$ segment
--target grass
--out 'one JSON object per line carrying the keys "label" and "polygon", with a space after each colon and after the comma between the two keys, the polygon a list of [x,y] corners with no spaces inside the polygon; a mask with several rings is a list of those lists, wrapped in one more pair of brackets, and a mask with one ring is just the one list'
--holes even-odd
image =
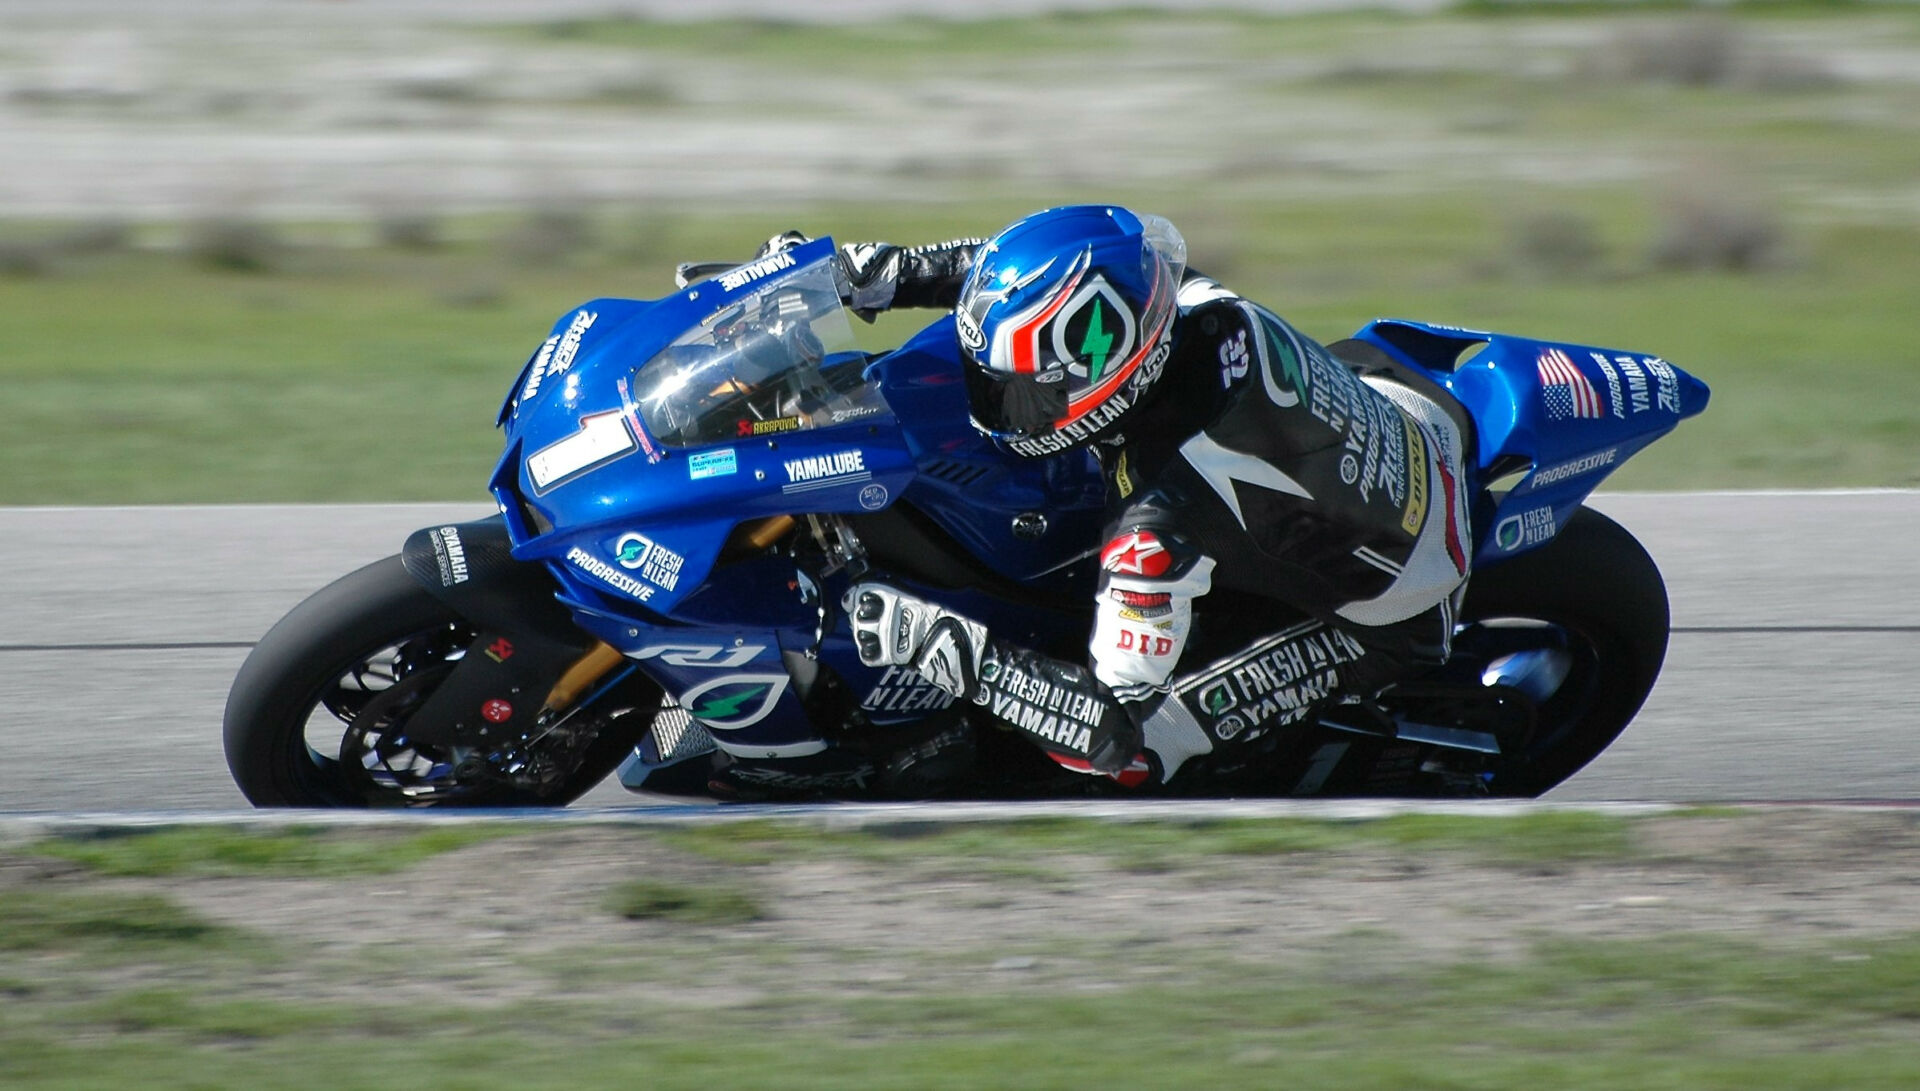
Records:
{"label": "grass", "polygon": [[[642,878],[612,885],[599,908],[620,917],[694,926],[639,945],[616,925],[599,932],[562,930],[583,945],[545,948],[532,936],[474,948],[463,934],[410,933],[397,960],[336,943],[301,950],[298,928],[277,928],[272,963],[215,957],[259,946],[259,937],[209,923],[165,898],[125,891],[126,876],[341,874],[308,833],[228,850],[224,829],[194,847],[180,830],[115,839],[125,858],[101,866],[102,876],[0,892],[0,1085],[23,1091],[90,1087],[565,1088],[585,1086],[863,1088],[1297,1086],[1364,1091],[1407,1088],[1784,1089],[1823,1086],[1874,1091],[1915,1086],[1920,1064],[1920,932],[1857,938],[1741,939],[1704,934],[1543,936],[1500,957],[1448,958],[1375,928],[1257,951],[1229,930],[1157,947],[1097,934],[1008,934],[990,950],[954,949],[932,930],[922,948],[870,948],[860,935],[807,926],[758,950],[725,930],[776,910],[735,873],[710,886]],[[909,823],[852,832],[766,820],[638,831],[621,857],[643,867],[653,849],[702,849],[728,864],[854,857],[911,877],[901,862],[1046,861],[1173,851],[1216,865],[1253,855],[1379,852],[1441,866],[1451,857],[1549,870],[1636,860],[1638,818],[1554,811],[1515,819],[1419,815],[1371,821],[1272,820],[1114,823],[1061,819],[939,827]],[[340,830],[340,840],[400,854],[416,830]],[[547,985],[511,984],[529,973]]]}
{"label": "grass", "polygon": [[[1559,862],[1616,861],[1638,854],[1637,818],[1573,811],[1515,816],[1450,816],[1411,813],[1370,820],[1318,820],[1314,818],[1241,818],[1192,822],[1106,822],[1092,818],[1026,818],[1004,822],[906,822],[838,831],[770,817],[634,833],[636,858],[659,848],[745,868],[843,855],[889,867],[916,861],[958,861],[1012,868],[1022,877],[1042,873],[1034,866],[1059,855],[1089,855],[1159,871],[1187,862],[1376,849],[1454,854],[1470,861],[1523,868]],[[74,862],[103,878],[347,878],[401,873],[441,854],[503,837],[538,837],[539,827],[462,825],[418,830],[326,830],[317,827],[274,830],[200,826],[147,830],[107,828],[79,836],[49,837],[14,850],[21,855]],[[765,910],[748,892],[649,880],[616,886],[606,905],[619,916],[751,921]]]}
{"label": "grass", "polygon": [[162,897],[152,895],[40,890],[0,890],[0,952],[55,952],[76,950],[132,958],[147,957],[161,951],[192,951],[227,946],[235,933],[203,920]]}
{"label": "grass", "polygon": [[332,830],[305,828],[266,830],[225,827],[180,827],[151,832],[109,828],[90,835],[54,837],[25,846],[21,852],[73,861],[104,877],[205,877],[276,876],[314,878],[391,874],[405,871],[434,856],[490,840],[534,833],[524,826],[449,826],[417,832]]}
{"label": "grass", "polygon": [[856,71],[909,71],[930,61],[950,63],[957,58],[976,63],[1114,50],[1126,46],[1139,27],[1169,24],[1168,17],[1147,12],[1058,14],[1038,17],[957,20],[906,18],[839,25],[772,19],[727,19],[663,22],[620,16],[558,20],[496,29],[494,35],[549,43],[638,50],[665,55],[688,55],[769,64],[805,71],[845,71],[849,64],[858,64]]}
{"label": "grass", "polygon": [[[1120,106],[1061,109],[1072,137],[1109,132],[1113,170],[897,164],[899,200],[732,208],[656,202],[642,209],[531,206],[529,214],[430,218],[410,209],[403,233],[382,225],[232,223],[211,239],[205,225],[0,225],[0,373],[10,417],[0,436],[0,504],[478,500],[499,452],[492,419],[508,384],[557,316],[586,298],[663,294],[674,261],[744,255],[781,227],[910,243],[988,232],[1037,206],[1112,199],[1167,213],[1189,234],[1194,262],[1328,341],[1384,314],[1659,353],[1714,387],[1713,407],[1619,471],[1612,483],[1627,488],[1920,485],[1920,380],[1907,313],[1920,291],[1920,226],[1911,215],[1920,91],[1904,80],[1844,78],[1824,68],[1847,51],[1920,45],[1920,17],[1911,6],[1756,2],[1721,6],[1705,44],[1742,60],[1702,83],[1667,77],[1646,55],[1695,22],[1664,0],[1609,21],[1620,5],[1492,3],[1430,17],[1359,13],[1292,17],[1123,11],[981,21],[903,20],[840,27],[768,19],[670,23],[613,17],[467,31],[491,47],[629,54],[682,95],[593,104],[643,120],[677,110],[711,125],[715,103],[758,102],[752,116],[842,117],[866,100],[867,80],[925,124],[980,124],[994,109],[955,91],[1019,80],[1066,86],[1082,71],[1219,106],[1235,125],[1182,127],[1203,180],[1144,168],[1183,159],[1182,147],[1136,147]],[[1762,256],[1740,268],[1663,266],[1656,251],[1719,208],[1752,208]],[[867,333],[869,348],[895,343],[931,315],[892,316]],[[769,63],[798,75],[776,97],[754,90]],[[1577,261],[1553,254],[1553,238],[1572,241]],[[733,98],[709,102],[701,87],[725,87]],[[1528,223],[1560,223],[1543,242]]]}
{"label": "grass", "polygon": [[606,896],[604,904],[609,911],[627,920],[660,920],[714,926],[736,925],[764,919],[768,913],[760,898],[748,891],[709,883],[692,884],[645,878],[626,881],[612,888]]}
{"label": "grass", "polygon": [[137,1074],[142,1087],[243,1086],[356,1088],[569,1087],[640,1083],[665,1089],[727,1085],[805,1088],[1154,1086],[1375,1088],[1735,1088],[1750,1091],[1827,1086],[1870,1091],[1910,1087],[1920,1078],[1920,938],[1783,953],[1729,939],[1695,938],[1543,945],[1513,966],[1465,963],[1419,968],[1361,954],[1284,967],[1247,957],[1208,987],[1128,986],[1063,994],[1040,989],[851,1000],[794,996],[711,1011],[656,1002],[610,1008],[584,1001],[485,1011],[448,1005],[394,1007],[246,1001],[179,989],[138,989],[102,999],[0,1009],[0,1079],[19,1089],[120,1085]]}
{"label": "grass", "polygon": [[1093,819],[1047,818],[985,823],[907,823],[845,831],[824,831],[797,824],[758,820],[697,825],[657,835],[665,845],[724,863],[751,866],[826,854],[849,854],[885,866],[925,860],[990,862],[1000,867],[1020,867],[1060,855],[1090,855],[1157,870],[1224,857],[1328,853],[1373,848],[1460,855],[1475,862],[1522,868],[1628,858],[1636,852],[1635,819],[1582,812],[1549,812],[1511,818],[1410,815],[1363,821],[1260,819],[1189,822],[1107,822]]}
{"label": "grass", "polygon": [[[91,259],[83,270],[11,282],[0,293],[0,379],[9,391],[10,426],[0,434],[0,458],[12,471],[0,486],[0,504],[278,501],[409,501],[478,498],[499,452],[492,418],[506,386],[557,315],[594,295],[664,291],[668,261],[616,260],[516,272],[485,307],[463,306],[447,287],[491,259],[454,247],[431,253],[348,252],[273,275],[237,275],[146,252]],[[1506,230],[1496,209],[1480,198],[1432,197],[1202,208],[1155,203],[1190,224],[1196,266],[1214,269],[1319,338],[1335,340],[1376,315],[1404,316],[1658,353],[1706,379],[1716,392],[1711,409],[1633,462],[1613,480],[1633,488],[1920,484],[1920,369],[1910,368],[1911,332],[1902,315],[1920,285],[1920,230],[1834,226],[1803,236],[1799,265],[1766,273],[1620,270],[1568,282],[1505,269]],[[1007,220],[1033,200],[938,212],[797,210],[779,218],[852,238],[939,239]],[[680,254],[750,253],[748,229],[687,226]],[[1626,202],[1598,200],[1601,238],[1618,239],[1635,216]],[[904,337],[930,314],[894,315],[868,338]],[[1612,243],[1615,263],[1626,261],[1627,243]]]}
{"label": "grass", "polygon": [[[900,823],[837,831],[774,818],[727,821],[634,832],[636,855],[655,846],[742,868],[847,854],[885,867],[918,860],[960,859],[1023,867],[1059,855],[1089,855],[1149,866],[1213,858],[1328,853],[1370,848],[1456,854],[1480,863],[1519,867],[1628,858],[1637,852],[1637,819],[1574,811],[1507,817],[1408,815],[1371,820],[1263,819],[1109,822],[1094,819],[1044,818],[978,823]],[[183,826],[154,831],[117,828],[45,839],[15,849],[21,854],[67,860],[105,878],[267,877],[340,878],[401,873],[443,853],[502,838],[538,836],[540,827],[449,825],[418,830],[293,828],[265,830],[215,826]],[[627,917],[672,916],[682,908],[693,915],[757,911],[755,900],[742,892],[725,890],[702,896],[696,887],[650,879],[621,885],[610,898],[609,909]]]}
{"label": "grass", "polygon": [[[110,1026],[122,1034],[152,1033],[175,1035],[191,1042],[245,1044],[287,1039],[308,1032],[381,1038],[432,1033],[437,1020],[393,1010],[369,1010],[313,1004],[276,1003],[266,1004],[209,997],[180,989],[151,988],[126,991],[79,1007],[73,1012],[79,1019]],[[440,1018],[454,1021],[450,1013]]]}

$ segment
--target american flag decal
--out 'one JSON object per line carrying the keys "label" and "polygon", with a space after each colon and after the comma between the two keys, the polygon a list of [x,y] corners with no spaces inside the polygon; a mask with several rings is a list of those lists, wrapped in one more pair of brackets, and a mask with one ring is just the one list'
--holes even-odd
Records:
{"label": "american flag decal", "polygon": [[1573,418],[1599,419],[1605,411],[1601,397],[1596,389],[1567,354],[1556,347],[1542,350],[1537,360],[1537,370],[1549,416],[1554,420]]}

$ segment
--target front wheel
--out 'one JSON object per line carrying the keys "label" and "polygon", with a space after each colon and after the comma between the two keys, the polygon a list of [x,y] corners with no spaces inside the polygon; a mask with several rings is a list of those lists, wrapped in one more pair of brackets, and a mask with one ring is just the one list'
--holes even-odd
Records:
{"label": "front wheel", "polygon": [[[406,720],[449,675],[477,634],[458,613],[414,582],[395,555],[344,576],[304,601],[264,636],[242,666],[230,692],[223,724],[228,767],[247,800],[260,807],[499,806],[563,806],[589,791],[628,753],[650,719],[659,695],[615,712],[583,708],[562,730],[550,731],[533,754],[516,754],[519,766],[507,769],[497,756],[466,748],[417,746],[406,738]],[[527,762],[547,763],[538,781],[525,775]]]}
{"label": "front wheel", "polygon": [[1456,654],[1464,643],[1533,645],[1536,650],[1518,653],[1510,663],[1490,662],[1488,672],[1506,671],[1519,685],[1538,687],[1532,730],[1523,744],[1498,758],[1485,783],[1494,796],[1531,797],[1540,795],[1580,770],[1614,741],[1641,707],[1659,674],[1669,637],[1669,608],[1664,582],[1653,560],[1629,532],[1598,511],[1582,507],[1549,544],[1473,575],[1459,619],[1468,626],[1456,640]]}

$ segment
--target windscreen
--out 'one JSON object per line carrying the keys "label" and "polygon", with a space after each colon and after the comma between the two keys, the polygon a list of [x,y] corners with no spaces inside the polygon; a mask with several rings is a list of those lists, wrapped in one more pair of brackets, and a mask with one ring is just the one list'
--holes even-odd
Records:
{"label": "windscreen", "polygon": [[649,432],[667,447],[691,447],[875,419],[891,414],[877,388],[863,377],[868,357],[855,348],[852,329],[836,283],[831,256],[772,277],[750,295],[731,299],[637,369],[631,395]]}

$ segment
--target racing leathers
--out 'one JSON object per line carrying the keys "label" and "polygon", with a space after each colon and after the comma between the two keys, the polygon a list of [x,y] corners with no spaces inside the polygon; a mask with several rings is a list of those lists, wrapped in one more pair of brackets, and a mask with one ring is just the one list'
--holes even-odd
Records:
{"label": "racing leathers", "polygon": [[[1111,518],[1103,547],[1088,665],[1065,662],[993,637],[978,624],[882,583],[858,584],[845,603],[863,662],[911,666],[932,682],[1028,735],[1062,765],[1131,783],[1171,777],[1188,758],[1295,723],[1330,698],[1369,694],[1421,665],[1444,661],[1472,551],[1463,468],[1471,438],[1466,420],[1404,383],[1362,371],[1389,361],[1358,342],[1326,348],[1213,281],[1190,273],[1181,286],[1169,340],[1091,443],[1105,473]],[[877,243],[847,246],[842,254],[857,309],[952,304],[978,243],[969,240],[910,251]],[[1022,455],[1046,458],[1087,442],[1062,432],[1006,443]]]}

